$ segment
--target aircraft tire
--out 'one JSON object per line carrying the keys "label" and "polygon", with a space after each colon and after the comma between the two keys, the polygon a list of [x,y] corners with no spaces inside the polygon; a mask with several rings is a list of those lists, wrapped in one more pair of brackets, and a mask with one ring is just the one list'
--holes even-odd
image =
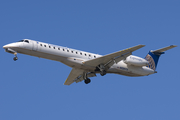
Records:
{"label": "aircraft tire", "polygon": [[106,75],[106,71],[104,70],[100,72],[101,77],[102,76]]}
{"label": "aircraft tire", "polygon": [[13,58],[14,62],[15,61],[19,59],[16,57]]}
{"label": "aircraft tire", "polygon": [[89,84],[91,81],[88,77],[85,81],[84,79],[85,84]]}

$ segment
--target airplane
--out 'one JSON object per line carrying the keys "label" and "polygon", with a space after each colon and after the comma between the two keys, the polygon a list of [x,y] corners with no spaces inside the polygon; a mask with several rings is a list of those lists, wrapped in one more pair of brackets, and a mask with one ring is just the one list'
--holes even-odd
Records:
{"label": "airplane", "polygon": [[72,69],[68,77],[64,83],[64,85],[70,85],[75,82],[77,83],[83,81],[84,79],[85,84],[87,84],[91,82],[90,77],[95,77],[97,73],[98,74],[102,76],[106,75],[108,73],[112,73],[127,76],[136,77],[143,76],[147,76],[158,72],[156,70],[159,58],[161,54],[164,54],[164,52],[175,47],[177,47],[176,45],[172,45],[160,49],[154,50],[149,51],[149,52],[145,58],[137,57],[139,56],[132,55],[132,52],[137,50],[145,46],[146,45],[138,45],[109,54],[105,55],[101,55],[83,51],[69,48],[55,45],[37,41],[28,39],[24,39],[17,42],[8,44],[3,46],[6,52],[13,54],[14,54],[14,61],[18,60],[17,53],[19,53],[37,57],[42,58],[58,61],[72,68]]}

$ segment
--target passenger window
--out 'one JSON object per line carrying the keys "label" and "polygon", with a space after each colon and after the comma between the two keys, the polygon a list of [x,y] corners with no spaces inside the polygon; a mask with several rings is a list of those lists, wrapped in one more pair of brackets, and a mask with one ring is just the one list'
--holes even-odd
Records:
{"label": "passenger window", "polygon": [[60,48],[57,49],[60,50]]}
{"label": "passenger window", "polygon": [[39,45],[42,46],[42,44]]}
{"label": "passenger window", "polygon": [[64,49],[63,50],[64,52]]}
{"label": "passenger window", "polygon": [[72,53],[74,52],[72,51],[71,51]]}
{"label": "passenger window", "polygon": [[69,52],[69,50],[66,51]]}
{"label": "passenger window", "polygon": [[86,54],[85,55],[86,57]]}
{"label": "passenger window", "polygon": [[81,55],[83,54],[81,53],[80,53]]}
{"label": "passenger window", "polygon": [[96,58],[96,56],[93,57]]}
{"label": "passenger window", "polygon": [[55,50],[55,47],[54,48]]}
{"label": "passenger window", "polygon": [[88,56],[91,57],[91,55]]}
{"label": "passenger window", "polygon": [[48,47],[51,48],[51,46]]}
{"label": "passenger window", "polygon": [[78,54],[78,52],[75,53]]}
{"label": "passenger window", "polygon": [[46,47],[46,45],[43,46]]}

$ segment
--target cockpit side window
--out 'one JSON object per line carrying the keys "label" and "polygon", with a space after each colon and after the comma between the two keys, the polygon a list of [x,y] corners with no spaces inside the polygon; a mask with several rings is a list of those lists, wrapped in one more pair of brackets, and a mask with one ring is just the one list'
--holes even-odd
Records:
{"label": "cockpit side window", "polygon": [[29,43],[29,41],[27,40],[21,40],[17,42],[25,42]]}
{"label": "cockpit side window", "polygon": [[23,41],[29,43],[29,41],[27,40],[25,40]]}

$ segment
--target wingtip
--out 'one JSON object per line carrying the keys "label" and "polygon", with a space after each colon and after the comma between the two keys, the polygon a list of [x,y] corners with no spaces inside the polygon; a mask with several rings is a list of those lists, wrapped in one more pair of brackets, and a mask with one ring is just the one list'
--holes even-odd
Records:
{"label": "wingtip", "polygon": [[63,85],[69,86],[69,85],[64,83]]}
{"label": "wingtip", "polygon": [[68,79],[66,79],[66,82],[65,80],[64,85],[68,85],[66,83]]}

